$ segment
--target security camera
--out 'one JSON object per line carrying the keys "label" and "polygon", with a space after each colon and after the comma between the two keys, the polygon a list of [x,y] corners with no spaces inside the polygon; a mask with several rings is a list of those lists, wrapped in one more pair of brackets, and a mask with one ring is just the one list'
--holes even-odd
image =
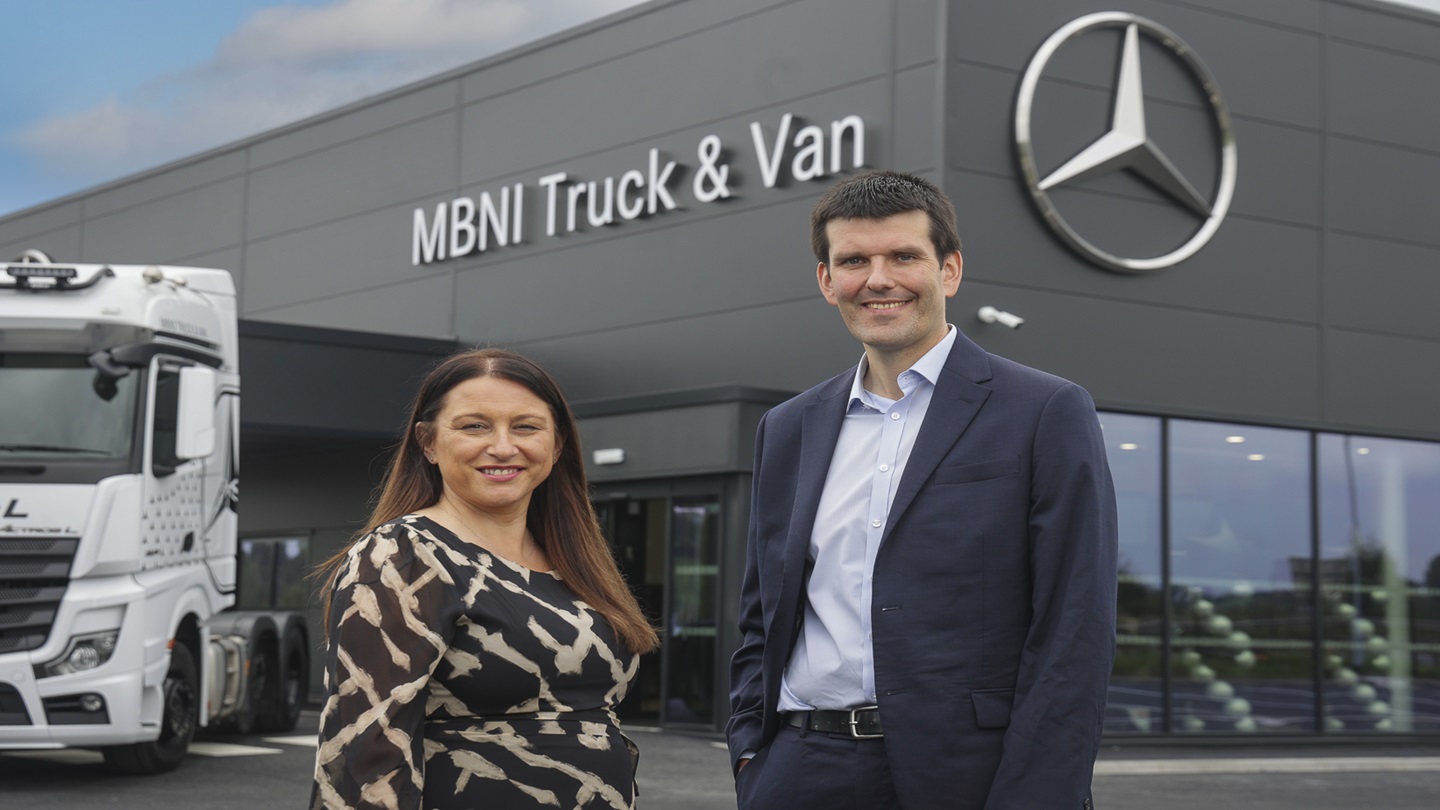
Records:
{"label": "security camera", "polygon": [[999,310],[992,306],[981,307],[977,314],[980,320],[986,324],[997,323],[1012,329],[1018,329],[1026,322],[1023,318],[1009,312]]}

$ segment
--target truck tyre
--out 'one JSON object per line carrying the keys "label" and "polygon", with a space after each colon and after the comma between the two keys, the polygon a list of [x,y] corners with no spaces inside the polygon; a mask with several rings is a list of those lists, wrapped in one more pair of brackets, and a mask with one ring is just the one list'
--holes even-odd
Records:
{"label": "truck tyre", "polygon": [[153,741],[103,748],[104,759],[111,770],[127,774],[155,774],[173,770],[184,757],[198,727],[199,685],[198,673],[192,653],[184,644],[176,643],[171,650],[169,666],[163,688],[163,712],[159,738]]}
{"label": "truck tyre", "polygon": [[265,701],[254,725],[258,730],[268,732],[287,732],[293,729],[298,723],[306,692],[307,655],[302,645],[292,642],[284,659],[285,663],[283,671],[275,668],[275,677],[278,681],[272,691],[268,690],[270,699]]}

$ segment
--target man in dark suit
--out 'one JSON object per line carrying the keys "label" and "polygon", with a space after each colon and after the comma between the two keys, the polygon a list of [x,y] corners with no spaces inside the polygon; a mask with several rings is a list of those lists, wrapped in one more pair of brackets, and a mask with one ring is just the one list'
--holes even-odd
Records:
{"label": "man in dark suit", "polygon": [[1075,384],[987,353],[946,322],[944,301],[956,293],[963,270],[953,206],[941,191],[922,177],[874,171],[845,181],[828,191],[811,215],[819,287],[865,350],[860,365],[769,411],[758,430],[747,562],[739,601],[742,643],[732,662],[732,717],[727,727],[741,810],[875,808],[1016,810],[1087,809],[1114,647],[1117,541],[1114,493],[1093,401]]}

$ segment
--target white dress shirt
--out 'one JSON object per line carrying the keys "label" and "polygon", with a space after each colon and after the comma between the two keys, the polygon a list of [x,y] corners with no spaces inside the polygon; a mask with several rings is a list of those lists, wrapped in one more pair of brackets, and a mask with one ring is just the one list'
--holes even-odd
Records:
{"label": "white dress shirt", "polygon": [[945,337],[897,379],[903,396],[892,401],[863,388],[868,362],[862,357],[855,376],[846,413],[826,477],[810,541],[809,557],[814,565],[808,582],[803,627],[782,679],[778,707],[781,712],[844,709],[876,703],[871,618],[873,570],[893,499],[933,395],[934,388],[955,341],[956,330],[951,324]]}

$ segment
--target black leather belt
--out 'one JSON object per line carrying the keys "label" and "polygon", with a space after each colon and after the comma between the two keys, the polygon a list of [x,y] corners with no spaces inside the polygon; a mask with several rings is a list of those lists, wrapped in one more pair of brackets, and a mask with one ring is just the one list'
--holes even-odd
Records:
{"label": "black leather belt", "polygon": [[848,710],[821,710],[805,712],[795,712],[788,715],[786,721],[790,725],[811,731],[846,735],[855,739],[872,739],[884,737],[878,706],[866,706]]}

